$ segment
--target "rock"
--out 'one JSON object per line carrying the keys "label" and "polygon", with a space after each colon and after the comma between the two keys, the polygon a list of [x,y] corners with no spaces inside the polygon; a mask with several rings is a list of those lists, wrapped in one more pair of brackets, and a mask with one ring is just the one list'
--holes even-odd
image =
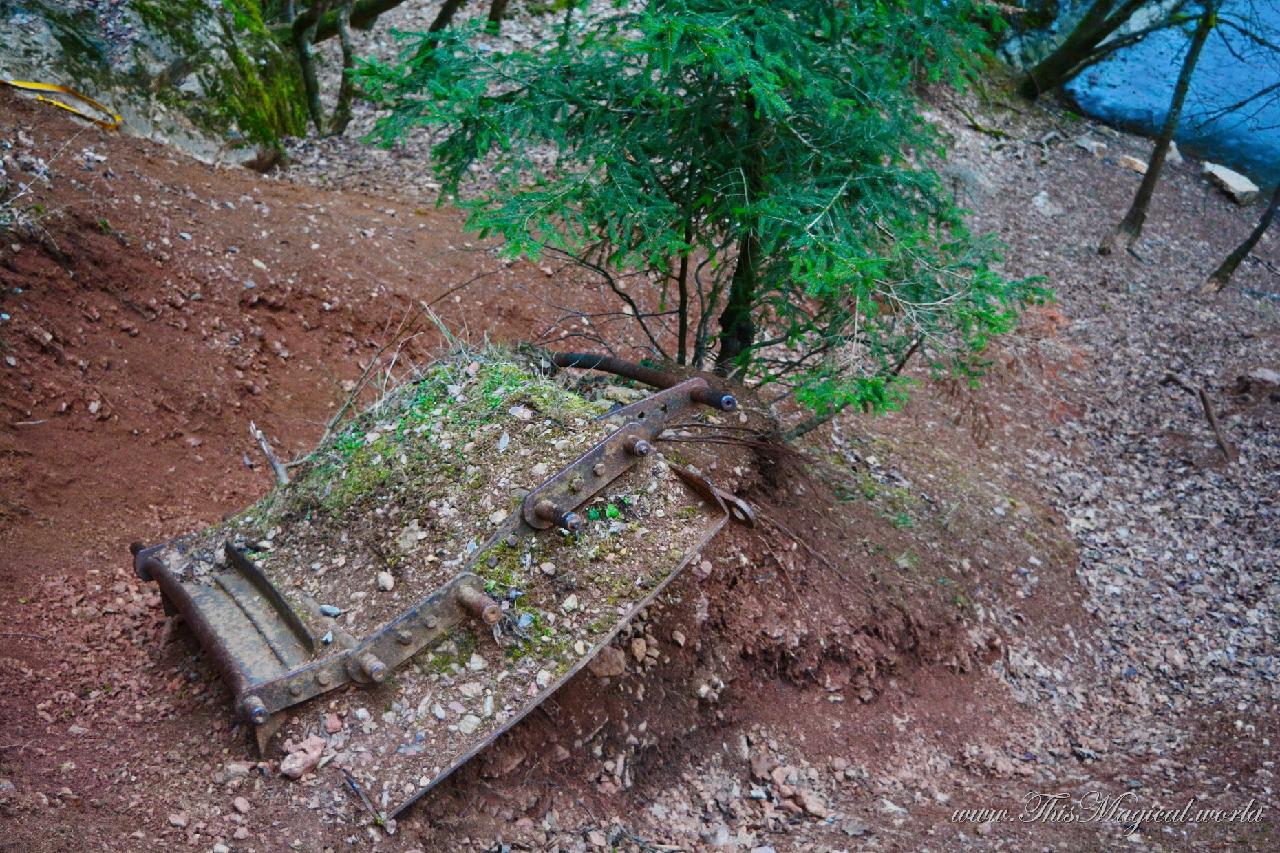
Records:
{"label": "rock", "polygon": [[1032,198],[1032,204],[1039,212],[1046,216],[1055,216],[1059,215],[1063,212],[1062,208],[1052,201],[1046,191],[1041,191]]}
{"label": "rock", "polygon": [[335,606],[327,604],[319,606],[320,613],[324,616],[334,618],[342,615],[342,610]]}
{"label": "rock", "polygon": [[831,812],[821,797],[813,791],[805,789],[800,789],[796,791],[795,798],[808,814],[821,819],[831,816]]}
{"label": "rock", "polygon": [[1181,165],[1185,162],[1175,142],[1171,141],[1166,156],[1166,163],[1173,165]]}
{"label": "rock", "polygon": [[1147,171],[1147,163],[1137,158],[1130,155],[1122,155],[1117,158],[1118,165],[1124,168],[1137,173],[1140,175],[1145,175]]}
{"label": "rock", "polygon": [[687,639],[683,632],[674,629],[671,636],[676,645],[682,648],[686,645]]}
{"label": "rock", "polygon": [[459,721],[458,726],[459,731],[465,735],[473,734],[477,729],[481,722],[480,718],[471,714],[467,714]]}
{"label": "rock", "polygon": [[419,522],[415,518],[405,527],[397,537],[396,542],[396,547],[403,553],[409,553],[416,549],[420,538],[419,534],[424,532],[420,530]]}
{"label": "rock", "polygon": [[247,762],[232,761],[224,765],[224,778],[228,779],[243,778],[248,776],[252,766]]}
{"label": "rock", "polygon": [[624,673],[626,668],[625,656],[621,650],[613,646],[605,646],[592,660],[588,665],[590,672],[598,678],[618,677]]}
{"label": "rock", "polygon": [[889,814],[895,814],[899,815],[908,813],[906,809],[886,798],[882,798],[879,808],[880,811]]}
{"label": "rock", "polygon": [[484,658],[478,654],[473,653],[470,658],[467,664],[467,668],[472,671],[482,671],[486,669],[488,665]]}
{"label": "rock", "polygon": [[776,848],[766,845],[764,846],[752,847],[750,853],[777,853]]}
{"label": "rock", "polygon": [[249,839],[250,833],[247,827],[239,826],[233,833],[233,838],[236,840],[244,840]]}
{"label": "rock", "polygon": [[235,810],[241,814],[247,814],[250,810],[251,806],[248,800],[242,796],[238,796],[233,801],[233,806]]}
{"label": "rock", "polygon": [[1259,196],[1259,187],[1247,177],[1221,165],[1205,162],[1202,168],[1202,174],[1237,203],[1242,205],[1251,203]]}
{"label": "rock", "polygon": [[387,592],[392,591],[395,585],[395,581],[393,576],[388,571],[378,572],[376,580],[378,588],[382,591]]}
{"label": "rock", "polygon": [[335,734],[341,731],[343,727],[343,723],[340,717],[335,713],[329,713],[326,717],[325,727],[328,734]]}
{"label": "rock", "polygon": [[561,607],[562,611],[569,613],[579,609],[579,601],[576,594],[571,594],[562,602]]}
{"label": "rock", "polygon": [[556,574],[556,566],[550,562],[544,562],[540,564],[540,570],[544,575],[553,576]]}
{"label": "rock", "polygon": [[634,638],[630,644],[630,650],[633,657],[637,663],[643,663],[648,650],[648,646],[647,641],[643,638]]}
{"label": "rock", "polygon": [[552,674],[546,670],[541,670],[536,674],[535,681],[538,688],[546,688],[550,683],[552,679]]}
{"label": "rock", "polygon": [[315,768],[319,762],[326,744],[324,739],[313,734],[299,744],[293,744],[291,740],[284,745],[289,754],[280,762],[280,772],[284,775],[296,780],[301,778]]}
{"label": "rock", "polygon": [[182,812],[177,813],[172,813],[168,815],[168,823],[172,826],[178,828],[183,828],[187,827],[189,820],[188,816]]}
{"label": "rock", "polygon": [[212,853],[230,853],[230,847],[224,843],[218,841],[212,848]]}
{"label": "rock", "polygon": [[1246,373],[1248,379],[1261,384],[1266,384],[1280,386],[1280,371],[1264,368],[1253,368]]}
{"label": "rock", "polygon": [[470,699],[475,699],[480,697],[483,693],[483,686],[477,682],[469,682],[463,684],[458,687],[458,692],[464,697]]}
{"label": "rock", "polygon": [[762,751],[756,751],[750,756],[751,774],[753,778],[764,781],[769,779],[771,773],[778,765],[777,761],[773,759],[769,753]]}
{"label": "rock", "polygon": [[1104,142],[1085,136],[1081,136],[1075,140],[1075,146],[1087,152],[1095,157],[1101,157],[1107,150],[1107,146]]}

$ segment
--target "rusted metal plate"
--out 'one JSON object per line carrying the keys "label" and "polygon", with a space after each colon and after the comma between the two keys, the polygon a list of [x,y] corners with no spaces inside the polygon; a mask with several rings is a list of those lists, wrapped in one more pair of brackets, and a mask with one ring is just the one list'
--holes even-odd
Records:
{"label": "rusted metal plate", "polygon": [[651,444],[674,417],[701,402],[730,411],[737,403],[699,379],[684,380],[638,403],[604,414],[550,382],[500,365],[479,369],[450,365],[405,388],[322,447],[292,483],[225,524],[134,553],[137,573],[159,584],[168,610],[181,613],[231,686],[240,716],[252,725],[261,749],[277,732],[298,739],[324,731],[324,717],[334,708],[346,714],[347,727],[328,737],[334,762],[388,814],[396,814],[534,707],[583,665],[700,550],[731,515],[748,521],[751,511],[699,475],[661,460]]}
{"label": "rusted metal plate", "polygon": [[[333,763],[350,773],[384,815],[393,818],[527,714],[582,667],[705,547],[728,519],[724,508],[691,490],[656,455],[641,462],[608,487],[606,494],[582,508],[585,524],[572,537],[553,530],[518,539],[514,546],[501,539],[476,555],[480,564],[498,558],[490,594],[503,602],[504,618],[496,635],[474,621],[461,622],[443,644],[421,651],[387,683],[369,690],[355,686],[290,711],[280,735],[296,741],[324,731],[324,719],[330,711],[342,714],[346,722],[343,732],[328,736]],[[617,518],[610,518],[609,506],[618,507]]]}

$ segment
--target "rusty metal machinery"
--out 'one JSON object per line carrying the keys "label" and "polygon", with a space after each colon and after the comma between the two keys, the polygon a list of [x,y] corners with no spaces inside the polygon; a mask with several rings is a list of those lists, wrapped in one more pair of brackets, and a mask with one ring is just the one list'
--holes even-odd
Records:
{"label": "rusty metal machinery", "polygon": [[[425,570],[419,587],[408,569],[400,604],[359,619],[314,593],[313,574],[324,573],[328,552],[308,544],[280,559],[220,528],[133,551],[135,572],[159,586],[167,613],[182,615],[232,692],[239,713],[263,749],[281,727],[301,736],[306,719],[286,711],[352,684],[395,709],[393,724],[366,724],[358,736],[369,738],[350,768],[365,786],[392,792],[400,804],[383,815],[393,817],[531,710],[601,649],[638,610],[648,604],[730,519],[753,524],[751,507],[688,468],[661,459],[654,446],[663,430],[698,407],[732,413],[737,400],[699,376],[677,381],[657,371],[599,356],[552,354],[556,366],[602,369],[662,388],[658,393],[600,416],[607,432],[579,455],[529,488],[509,514],[497,510],[483,540],[466,543],[453,576],[436,583]],[[638,495],[626,523],[601,524],[599,511],[583,509],[608,493]],[[439,571],[429,542],[409,549],[409,558]],[[475,637],[521,636],[523,645],[479,644]],[[440,648],[474,648],[464,667],[461,652],[439,653]],[[488,672],[493,681],[465,681],[471,670]],[[532,642],[524,619],[543,631]],[[558,577],[544,576],[551,561],[560,567]]]}

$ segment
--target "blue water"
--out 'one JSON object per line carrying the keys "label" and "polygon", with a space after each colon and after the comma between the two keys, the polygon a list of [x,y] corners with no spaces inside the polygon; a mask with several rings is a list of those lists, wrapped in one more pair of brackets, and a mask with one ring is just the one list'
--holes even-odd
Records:
{"label": "blue water", "polygon": [[[1214,113],[1280,83],[1280,0],[1225,0],[1220,15],[1222,22],[1209,37],[1196,68],[1175,137],[1182,150],[1243,172],[1266,188],[1280,182],[1280,88],[1223,117],[1214,118]],[[1192,25],[1157,32],[1086,71],[1066,86],[1068,95],[1084,113],[1130,131],[1155,136],[1167,115],[1171,95],[1191,37]],[[1277,46],[1276,50],[1265,49],[1228,25],[1240,25]]]}

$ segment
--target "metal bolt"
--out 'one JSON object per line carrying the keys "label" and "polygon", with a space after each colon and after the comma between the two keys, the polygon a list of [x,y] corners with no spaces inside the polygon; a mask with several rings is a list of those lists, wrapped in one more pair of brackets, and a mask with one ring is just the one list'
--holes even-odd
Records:
{"label": "metal bolt", "polygon": [[422,621],[425,627],[429,629],[435,629],[439,623],[437,618],[431,615],[428,615],[423,617]]}
{"label": "metal bolt", "polygon": [[488,596],[472,587],[466,585],[457,587],[455,595],[459,603],[473,616],[479,619],[488,625],[493,625],[502,619],[502,613],[500,605]]}
{"label": "metal bolt", "polygon": [[358,672],[373,683],[380,683],[386,679],[387,667],[379,658],[371,653],[363,653],[355,662]]}
{"label": "metal bolt", "polygon": [[241,703],[241,708],[245,718],[255,725],[264,725],[271,716],[263,701],[257,695],[249,695],[244,698]]}
{"label": "metal bolt", "polygon": [[606,467],[603,463],[599,462],[592,467],[592,473],[597,477],[603,477],[606,471]]}
{"label": "metal bolt", "polygon": [[647,440],[637,437],[632,437],[627,440],[624,446],[628,453],[640,457],[646,457],[652,452],[653,448],[651,444]]}
{"label": "metal bolt", "polygon": [[331,680],[329,673],[325,670],[321,670],[316,673],[316,682],[322,686],[327,686]]}
{"label": "metal bolt", "polygon": [[575,532],[581,529],[582,523],[581,517],[573,511],[563,512],[549,499],[543,499],[534,506],[534,514],[542,520],[563,528],[571,532]]}
{"label": "metal bolt", "polygon": [[583,487],[584,483],[583,478],[579,475],[575,475],[570,480],[568,484],[568,488],[571,493],[578,493]]}
{"label": "metal bolt", "polygon": [[412,641],[412,635],[406,630],[397,630],[395,634],[396,641],[403,645],[410,645]]}
{"label": "metal bolt", "polygon": [[303,692],[303,687],[301,683],[295,682],[289,685],[289,693],[295,697],[301,696]]}

